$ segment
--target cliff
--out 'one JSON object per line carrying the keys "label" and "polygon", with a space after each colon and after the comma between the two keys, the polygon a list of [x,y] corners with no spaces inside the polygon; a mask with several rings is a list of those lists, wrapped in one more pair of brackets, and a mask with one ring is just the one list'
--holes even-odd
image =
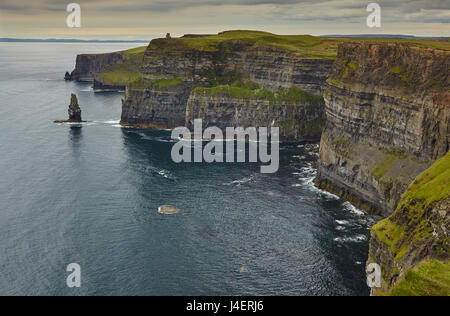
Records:
{"label": "cliff", "polygon": [[185,125],[186,111],[186,107],[192,88],[190,85],[181,81],[166,81],[165,80],[146,83],[142,86],[135,84],[127,87],[125,99],[122,108],[121,124],[127,126],[132,126],[144,128],[151,128],[160,129],[173,128]]}
{"label": "cliff", "polygon": [[450,171],[450,152],[445,157],[440,159],[430,168],[417,177],[403,196],[394,214],[373,227],[368,263],[378,263],[382,268],[382,288],[373,294],[382,295],[450,295]]}
{"label": "cliff", "polygon": [[204,118],[207,122],[205,128],[213,123],[223,127],[228,126],[280,126],[283,140],[319,140],[324,122],[324,109],[321,89],[330,73],[333,62],[327,49],[323,49],[323,40],[309,36],[293,37],[284,37],[262,32],[249,32],[239,31],[222,33],[216,36],[188,37],[177,39],[156,39],[151,42],[144,56],[141,70],[142,78],[129,85],[122,115],[122,124],[137,126],[155,126],[163,128],[171,128],[187,125],[195,118]]}
{"label": "cliff", "polygon": [[324,94],[327,122],[321,141],[321,156],[317,184],[321,187],[348,199],[369,211],[388,216],[396,207],[402,195],[416,176],[428,168],[437,159],[446,154],[449,149],[450,137],[449,82],[450,51],[390,43],[363,43],[343,43],[340,47],[333,71],[324,88]]}
{"label": "cliff", "polygon": [[70,74],[66,74],[66,80],[70,80],[82,82],[94,82],[94,89],[109,90],[125,90],[127,84],[131,83],[140,77],[140,68],[145,51],[145,47],[138,48],[125,51],[102,54],[85,54],[77,56],[75,70]]}
{"label": "cliff", "polygon": [[331,72],[333,61],[332,57],[324,53],[315,57],[311,57],[310,53],[314,51],[314,47],[322,44],[321,40],[310,36],[305,36],[298,39],[298,43],[304,43],[304,46],[310,45],[310,51],[301,46],[297,47],[285,47],[292,39],[261,32],[225,32],[220,35],[199,38],[163,39],[157,39],[152,41],[144,56],[142,71],[145,79],[178,78],[183,78],[187,81],[209,85],[215,85],[223,83],[231,83],[238,77],[258,84],[267,89],[289,88],[293,86],[314,94],[321,94],[321,88]]}
{"label": "cliff", "polygon": [[287,141],[319,141],[325,123],[324,116],[324,103],[321,97],[308,94],[299,89],[295,88],[273,92],[257,90],[249,90],[244,88],[225,86],[220,86],[213,88],[196,88],[189,98],[186,111],[186,123],[188,127],[192,126],[195,119],[199,118],[203,119],[203,127],[206,128],[214,126],[224,130],[229,126],[250,127],[263,127],[280,126],[280,139]]}

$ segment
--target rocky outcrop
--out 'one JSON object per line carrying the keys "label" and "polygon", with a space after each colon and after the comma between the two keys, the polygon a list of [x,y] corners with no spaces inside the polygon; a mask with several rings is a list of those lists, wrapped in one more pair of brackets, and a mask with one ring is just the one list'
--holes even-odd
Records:
{"label": "rocky outcrop", "polygon": [[406,293],[395,288],[402,282],[409,271],[422,266],[426,261],[437,260],[447,265],[447,272],[450,258],[450,152],[445,157],[437,161],[433,166],[417,177],[404,195],[398,207],[392,216],[375,225],[372,230],[368,264],[375,263],[382,267],[382,287],[372,294],[395,294],[393,291],[399,295],[421,293],[435,293],[446,296],[450,295],[450,284],[438,280],[444,277],[440,271],[431,271],[437,269],[435,265],[426,265],[426,278],[420,275],[410,279]]}
{"label": "rocky outcrop", "polygon": [[147,79],[162,78],[171,78],[175,77],[184,78],[188,81],[199,83],[215,84],[219,81],[239,77],[256,83],[267,89],[273,90],[292,87],[293,86],[314,94],[320,95],[321,90],[332,69],[333,60],[321,58],[312,58],[280,48],[257,44],[246,40],[232,40],[219,44],[213,48],[199,48],[190,46],[182,40],[175,40],[157,39],[152,41],[144,56],[142,72]]}
{"label": "rocky outcrop", "polygon": [[402,195],[414,178],[449,150],[450,136],[449,80],[450,52],[445,50],[416,47],[394,44],[346,43],[340,46],[333,72],[324,89],[327,123],[321,142],[321,156],[317,181],[318,185],[352,201],[372,212],[388,215],[395,209]]}
{"label": "rocky outcrop", "polygon": [[94,79],[93,89],[96,91],[106,91],[104,92],[110,91],[123,92],[126,90],[126,86],[122,85],[116,85],[106,84],[98,80]]}
{"label": "rocky outcrop", "polygon": [[186,107],[192,88],[190,84],[186,83],[182,83],[170,86],[159,86],[155,84],[151,84],[146,87],[138,88],[128,87],[122,109],[121,124],[127,126],[133,126],[147,128],[153,128],[160,129],[173,128],[185,125]]}
{"label": "rocky outcrop", "polygon": [[212,95],[200,89],[192,93],[188,101],[186,112],[186,125],[191,129],[195,119],[202,119],[203,123],[203,128],[214,127],[218,127],[224,131],[228,127],[280,127],[280,139],[283,141],[319,141],[325,123],[323,98],[317,97],[310,100],[281,101],[274,101],[265,99],[261,97],[250,97],[246,98],[220,94]]}
{"label": "rocky outcrop", "polygon": [[65,80],[70,81],[76,81],[93,82],[93,89],[96,91],[125,91],[127,85],[141,78],[140,69],[143,57],[146,47],[139,47],[134,49],[106,54],[87,54],[77,56],[76,67],[72,73],[66,73]]}
{"label": "rocky outcrop", "polygon": [[77,96],[74,94],[72,94],[71,97],[71,103],[70,103],[68,112],[69,114],[69,120],[75,122],[80,122],[82,121],[81,114],[81,110],[79,105],[78,102]]}
{"label": "rocky outcrop", "polygon": [[115,53],[101,54],[86,54],[78,55],[76,59],[76,66],[74,71],[68,76],[66,75],[67,80],[70,80],[82,82],[94,82],[94,80],[98,79],[101,73],[109,68],[118,64],[124,61],[125,57],[123,53],[119,52],[113,52]]}
{"label": "rocky outcrop", "polygon": [[77,97],[75,94],[71,94],[71,101],[68,110],[69,119],[67,120],[59,120],[54,122],[57,123],[79,123],[83,122],[82,120],[81,111],[82,113],[80,106],[79,106]]}
{"label": "rocky outcrop", "polygon": [[[141,70],[143,83],[141,87],[130,85],[127,89],[127,95],[123,105],[122,124],[136,126],[152,126],[164,128],[172,128],[187,125],[196,118],[202,118],[206,121],[205,128],[214,124],[221,126],[267,126],[280,125],[282,138],[286,140],[318,140],[324,124],[324,110],[321,89],[330,73],[333,61],[325,58],[313,58],[285,49],[260,44],[243,39],[235,39],[218,43],[211,41],[211,46],[196,46],[181,39],[156,39],[151,42],[144,56]],[[302,94],[314,98],[314,103],[303,99],[293,100],[277,100],[277,95],[291,89],[298,89]],[[202,95],[197,88],[237,89],[245,94],[236,96],[210,93]],[[241,86],[254,85],[251,90]],[[270,94],[272,99],[267,99],[263,94]]]}

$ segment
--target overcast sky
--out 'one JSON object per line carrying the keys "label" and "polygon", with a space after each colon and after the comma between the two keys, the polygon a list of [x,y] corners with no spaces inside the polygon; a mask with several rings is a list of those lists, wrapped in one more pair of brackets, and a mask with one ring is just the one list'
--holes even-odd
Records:
{"label": "overcast sky", "polygon": [[71,1],[59,0],[0,0],[0,37],[33,38],[125,39],[138,39],[147,40],[164,35],[169,32],[175,37],[187,33],[215,33],[226,30],[241,29],[262,30],[280,34],[310,34],[314,35],[337,34],[404,34],[428,36],[450,36],[450,0],[383,0],[375,1],[382,6],[382,27],[378,29],[368,28],[366,22],[367,17],[366,6],[373,1],[351,0],[127,0],[79,0],[82,12],[82,28],[69,29],[66,24],[67,13],[66,8]]}

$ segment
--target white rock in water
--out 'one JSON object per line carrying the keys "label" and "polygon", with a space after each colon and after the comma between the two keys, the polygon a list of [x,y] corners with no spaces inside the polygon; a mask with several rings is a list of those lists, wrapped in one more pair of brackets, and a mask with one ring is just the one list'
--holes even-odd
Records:
{"label": "white rock in water", "polygon": [[158,212],[158,213],[167,215],[171,215],[178,214],[180,212],[179,209],[174,206],[166,205],[167,206],[163,206],[159,207]]}
{"label": "white rock in water", "polygon": [[244,274],[248,273],[248,270],[247,265],[243,265],[240,270],[241,275],[242,274]]}

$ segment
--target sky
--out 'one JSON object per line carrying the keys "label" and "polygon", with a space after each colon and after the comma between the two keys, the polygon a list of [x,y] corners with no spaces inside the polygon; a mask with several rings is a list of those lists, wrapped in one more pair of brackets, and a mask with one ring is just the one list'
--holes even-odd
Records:
{"label": "sky", "polygon": [[[304,34],[319,35],[342,34],[400,34],[422,36],[450,36],[450,0],[380,0],[376,1],[352,0],[127,0],[80,0],[76,1],[81,7],[81,28],[69,28],[65,22],[69,14],[66,9],[71,0],[0,0],[0,37],[29,38],[64,38],[114,40],[149,40],[171,33],[174,37],[189,33],[211,34],[229,30],[258,30],[281,34]],[[370,2],[377,2],[381,7],[382,28],[368,28],[366,21],[368,16],[367,7]]]}

